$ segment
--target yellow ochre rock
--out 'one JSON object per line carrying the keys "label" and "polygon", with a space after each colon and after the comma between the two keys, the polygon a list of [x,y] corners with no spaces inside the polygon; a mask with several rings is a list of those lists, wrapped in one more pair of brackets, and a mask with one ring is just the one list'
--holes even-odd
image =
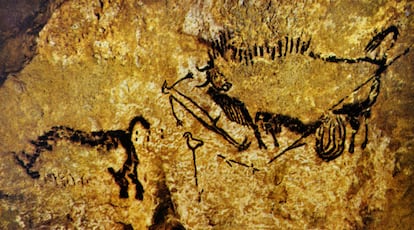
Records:
{"label": "yellow ochre rock", "polygon": [[412,108],[413,86],[414,34],[413,3],[409,1],[193,1],[74,0],[70,1],[49,1],[33,4],[6,4],[9,11],[1,10],[0,65],[0,162],[0,229],[410,229],[414,222],[413,161],[414,112]]}

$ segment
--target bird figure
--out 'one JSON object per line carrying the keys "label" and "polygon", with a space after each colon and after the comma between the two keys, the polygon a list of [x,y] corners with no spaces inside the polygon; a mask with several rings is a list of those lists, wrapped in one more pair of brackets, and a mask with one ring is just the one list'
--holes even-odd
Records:
{"label": "bird figure", "polygon": [[188,147],[192,152],[194,169],[194,173],[195,183],[198,188],[197,170],[196,161],[196,157],[195,150],[203,145],[204,143],[203,141],[192,137],[192,134],[189,132],[185,132],[183,136],[185,139],[186,137],[186,142]]}

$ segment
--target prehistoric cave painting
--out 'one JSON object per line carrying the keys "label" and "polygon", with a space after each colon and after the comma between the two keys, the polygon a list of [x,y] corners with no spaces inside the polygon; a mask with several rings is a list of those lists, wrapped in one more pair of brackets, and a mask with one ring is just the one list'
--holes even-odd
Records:
{"label": "prehistoric cave painting", "polygon": [[[301,140],[311,134],[316,134],[316,139],[315,148],[319,157],[325,161],[330,161],[335,159],[343,153],[345,147],[346,135],[346,125],[349,124],[352,130],[348,152],[353,154],[355,146],[355,137],[359,130],[362,122],[364,123],[365,133],[363,142],[360,147],[364,149],[368,142],[368,120],[371,115],[371,108],[375,103],[380,92],[381,77],[389,67],[402,56],[407,54],[410,50],[411,46],[399,54],[392,58],[388,58],[386,52],[380,57],[370,58],[368,54],[376,50],[383,42],[387,36],[392,35],[392,41],[386,51],[393,47],[399,35],[397,26],[391,26],[375,35],[365,48],[366,56],[358,58],[340,58],[332,55],[326,56],[310,52],[309,56],[316,59],[321,59],[327,62],[341,63],[340,62],[352,64],[362,62],[366,62],[376,66],[376,71],[366,81],[359,85],[352,91],[351,95],[359,92],[361,88],[370,84],[370,89],[368,94],[365,99],[356,101],[349,103],[344,102],[351,96],[349,95],[341,99],[335,104],[329,108],[325,114],[321,116],[318,120],[307,126],[301,137],[288,147],[272,158],[269,162],[269,164],[289,150],[296,147],[302,146]],[[287,127],[292,124],[288,122],[287,124],[280,124]]]}
{"label": "prehistoric cave painting", "polygon": [[[191,132],[185,132],[183,136],[185,139],[186,137],[186,142],[187,146],[192,152],[193,161],[194,173],[195,184],[198,190],[198,180],[197,173],[196,154],[196,149],[204,145],[204,142],[201,140],[193,137]],[[201,193],[204,191],[202,190],[197,192],[199,192],[199,203],[201,200]]]}
{"label": "prehistoric cave painting", "polygon": [[70,173],[54,172],[48,172],[42,179],[45,183],[55,185],[53,186],[59,187],[63,187],[78,186],[76,185],[83,186],[89,184],[89,183],[91,179],[86,175],[81,175],[81,176],[74,174]]}
{"label": "prehistoric cave painting", "polygon": [[[265,44],[239,47],[235,45],[231,41],[233,35],[230,31],[221,32],[216,40],[210,41],[204,41],[209,47],[208,55],[209,59],[206,66],[201,68],[197,67],[198,72],[205,72],[206,79],[204,83],[195,87],[200,88],[208,87],[206,93],[221,109],[229,121],[252,129],[258,142],[259,148],[268,149],[261,137],[260,126],[267,133],[272,135],[275,147],[280,147],[277,138],[283,127],[290,131],[302,135],[296,141],[281,151],[268,162],[270,163],[288,151],[306,144],[303,139],[311,135],[316,135],[315,149],[319,157],[326,161],[330,161],[341,155],[345,148],[347,124],[352,130],[348,151],[353,154],[355,147],[355,137],[359,130],[362,122],[365,128],[365,139],[361,145],[362,149],[366,147],[368,140],[368,120],[371,114],[371,108],[375,103],[380,91],[381,77],[389,67],[399,58],[409,52],[411,46],[396,56],[391,58],[387,56],[387,52],[393,47],[399,35],[398,27],[390,26],[375,35],[368,43],[365,48],[363,56],[355,58],[346,58],[333,55],[325,55],[310,50],[311,39],[285,37],[278,40],[276,45]],[[232,85],[214,62],[218,57],[230,62],[236,62],[246,65],[255,65],[255,60],[265,58],[273,60],[293,53],[301,55],[305,58],[336,64],[340,63],[349,64],[366,63],[374,66],[376,70],[367,80],[358,86],[347,96],[341,99],[316,120],[306,124],[298,118],[283,114],[275,114],[265,111],[257,111],[253,119],[244,103],[237,98],[227,95]],[[246,136],[242,143],[237,141],[227,131],[217,125],[219,117],[213,118],[208,110],[204,108],[190,96],[184,94],[175,87],[184,80],[193,80],[193,73],[188,73],[185,77],[180,79],[169,87],[165,81],[162,87],[162,92],[169,95],[172,112],[179,126],[183,124],[182,119],[178,118],[175,111],[175,104],[179,105],[206,128],[221,136],[231,144],[235,146],[241,151],[249,148],[250,144]],[[346,101],[354,94],[360,93],[361,89],[370,85],[370,89],[365,99],[350,102]],[[377,52],[382,47],[385,46],[385,52]],[[370,57],[376,53],[380,53],[383,56]],[[388,37],[392,42],[384,42]]]}
{"label": "prehistoric cave painting", "polygon": [[291,117],[287,115],[279,114],[274,114],[267,112],[260,112],[260,111],[256,113],[255,120],[256,123],[260,123],[266,133],[271,135],[273,139],[275,147],[279,147],[279,143],[276,136],[278,134],[282,131],[282,126],[286,128],[290,131],[295,133],[304,135],[305,137],[315,132],[317,128],[321,125],[321,121],[313,122],[309,124],[305,124],[297,118]]}
{"label": "prehistoric cave painting", "polygon": [[[170,86],[168,86],[166,80],[162,87],[162,93],[170,95],[169,99],[173,115],[177,122],[177,126],[183,126],[183,121],[176,114],[174,107],[174,103],[178,103],[182,107],[189,113],[206,128],[218,134],[231,144],[235,146],[240,150],[244,150],[248,148],[250,144],[247,141],[246,137],[243,142],[239,142],[234,139],[230,134],[221,127],[217,126],[217,122],[220,117],[214,118],[212,117],[207,110],[202,107],[196,102],[194,100],[175,88],[176,85],[181,82],[188,79],[193,79],[193,73],[188,73],[186,76],[180,79],[176,82]],[[239,109],[244,106],[243,104],[239,104]],[[229,85],[221,87],[227,88]]]}
{"label": "prehistoric cave painting", "polygon": [[[144,188],[138,178],[137,168],[139,163],[138,155],[134,146],[134,141],[141,145],[148,137],[150,125],[148,121],[141,116],[135,116],[130,122],[128,129],[124,130],[116,130],[87,132],[63,126],[55,126],[49,131],[40,136],[35,140],[29,141],[34,148],[34,151],[30,153],[24,150],[17,153],[13,151],[17,163],[25,169],[27,174],[34,179],[40,178],[39,172],[33,169],[37,160],[44,151],[53,152],[53,147],[57,141],[64,140],[84,146],[98,148],[103,148],[107,151],[121,147],[125,149],[126,159],[122,167],[118,171],[112,167],[108,167],[108,171],[113,177],[120,188],[119,198],[128,198],[129,179],[135,186],[135,198],[139,200],[143,199]],[[88,183],[88,181],[81,180],[81,184]],[[48,174],[47,177],[54,177],[54,174]],[[73,183],[76,183],[72,176]]]}
{"label": "prehistoric cave painting", "polygon": [[311,43],[311,39],[305,39],[300,37],[294,38],[286,36],[283,38],[277,40],[277,45],[271,45],[267,43],[261,45],[255,44],[252,46],[243,47],[238,47],[230,41],[234,35],[230,30],[220,32],[217,40],[209,41],[205,41],[210,47],[209,55],[211,55],[215,60],[217,57],[221,57],[227,60],[235,62],[243,63],[246,65],[253,65],[256,58],[267,58],[273,61],[277,58],[281,58],[293,53],[299,54],[306,55]]}
{"label": "prehistoric cave painting", "polygon": [[218,157],[222,159],[231,167],[233,167],[232,163],[233,163],[240,166],[247,168],[251,168],[252,170],[252,174],[253,174],[258,171],[261,171],[258,168],[254,167],[254,165],[253,164],[249,165],[245,163],[231,159],[220,154],[217,154],[217,158]]}
{"label": "prehistoric cave painting", "polygon": [[0,190],[0,200],[13,201],[22,200],[20,201],[24,200],[24,196],[21,194],[10,194],[2,190]]}
{"label": "prehistoric cave painting", "polygon": [[252,128],[259,145],[259,148],[266,148],[266,146],[263,142],[258,127],[254,122],[244,103],[238,99],[230,96],[225,93],[229,91],[232,85],[219,70],[215,68],[214,61],[214,57],[209,53],[210,59],[206,67],[200,68],[196,68],[201,72],[206,72],[206,82],[196,87],[202,88],[208,86],[209,86],[207,93],[213,100],[216,104],[220,106],[225,115],[229,120],[238,124]]}
{"label": "prehistoric cave painting", "polygon": [[196,155],[195,150],[202,146],[203,146],[204,142],[201,140],[193,137],[191,133],[189,132],[185,132],[183,136],[186,140],[187,147],[192,151],[193,162],[194,168],[194,174],[195,184],[198,188],[197,168],[196,159]]}

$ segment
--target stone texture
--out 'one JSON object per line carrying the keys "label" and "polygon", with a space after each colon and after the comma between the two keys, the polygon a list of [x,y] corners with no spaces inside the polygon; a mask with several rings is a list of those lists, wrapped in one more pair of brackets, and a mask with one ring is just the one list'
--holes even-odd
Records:
{"label": "stone texture", "polygon": [[11,1],[4,0],[0,2],[0,52],[0,86],[6,80],[7,76],[18,72],[27,64],[31,61],[36,52],[36,48],[37,44],[36,40],[40,31],[47,22],[54,10],[60,6],[64,1],[50,1],[46,0],[42,1],[29,1],[25,0]]}
{"label": "stone texture", "polygon": [[[82,1],[74,0],[65,2],[55,10],[39,34],[36,54],[28,65],[13,69],[0,89],[0,133],[1,170],[0,175],[0,225],[2,229],[96,228],[101,229],[161,229],[166,226],[183,226],[188,229],[409,229],[413,224],[413,126],[412,122],[413,74],[413,4],[409,1],[390,2],[354,1],[251,1],[145,1],[111,0]],[[211,42],[218,39],[221,31],[230,31],[233,37],[229,40],[234,47],[276,46],[287,37],[312,42],[305,54],[293,52],[274,60],[267,54],[255,59],[253,65],[233,60],[230,52],[215,59],[215,65],[233,85],[227,94],[243,102],[252,117],[260,111],[289,115],[306,123],[317,120],[343,97],[346,104],[365,99],[371,88],[371,82],[352,94],[353,90],[375,74],[378,66],[365,62],[351,63],[337,63],[310,57],[310,53],[354,59],[361,57],[393,58],[403,53],[381,76],[381,90],[369,119],[368,144],[364,150],[360,146],[364,139],[363,124],[356,137],[354,154],[348,153],[352,128],[347,120],[346,151],[331,162],[325,162],[316,155],[314,134],[303,139],[304,146],[291,150],[270,164],[269,160],[301,136],[284,128],[278,136],[280,147],[274,147],[272,137],[260,128],[263,140],[269,149],[260,149],[251,128],[231,122],[220,107],[206,93],[207,89],[196,87],[206,81],[206,73],[196,69],[207,65]],[[107,168],[121,169],[126,157],[124,148],[109,149],[79,144],[67,139],[50,142],[54,150],[42,152],[32,167],[39,172],[40,178],[32,179],[14,157],[22,151],[31,152],[35,148],[29,143],[56,126],[65,126],[88,132],[103,130],[127,130],[130,120],[140,114],[151,123],[150,136],[142,144],[134,143],[139,158],[138,177],[145,190],[143,201],[134,199],[135,191],[130,183],[129,198],[119,198],[119,188]],[[216,123],[241,143],[246,136],[252,145],[246,150],[241,152],[219,135],[206,128],[178,103],[174,104],[177,116],[184,121],[179,127],[172,113],[169,96],[178,95],[172,90],[169,95],[162,93],[163,82],[170,86],[189,72],[193,73],[193,79],[182,80],[175,88],[189,96],[213,117],[221,116]],[[364,48],[374,36],[393,24],[399,29],[399,37],[390,50],[390,39],[374,52],[365,52]],[[198,187],[195,183],[192,152],[183,136],[185,132],[191,132],[193,137],[202,140],[204,144],[196,149]],[[17,47],[25,41],[3,39],[1,48],[8,46],[10,62],[22,63]],[[4,57],[0,66],[7,66]]]}

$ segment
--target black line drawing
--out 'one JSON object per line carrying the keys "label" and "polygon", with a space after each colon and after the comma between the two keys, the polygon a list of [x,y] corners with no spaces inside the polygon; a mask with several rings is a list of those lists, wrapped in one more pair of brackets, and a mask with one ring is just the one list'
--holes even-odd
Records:
{"label": "black line drawing", "polygon": [[[177,122],[177,125],[182,126],[183,122],[176,114],[174,108],[174,103],[178,103],[182,107],[189,113],[206,128],[218,134],[231,144],[237,147],[240,151],[244,150],[248,148],[250,144],[245,137],[243,142],[240,143],[232,137],[223,129],[217,126],[217,122],[219,118],[215,118],[211,117],[207,110],[203,108],[192,99],[175,88],[177,84],[185,80],[194,78],[192,73],[188,73],[186,76],[180,79],[176,82],[170,86],[168,86],[165,80],[162,87],[162,93],[170,95],[169,99],[173,115]],[[224,88],[227,86],[223,86]]]}
{"label": "black line drawing", "polygon": [[[371,115],[371,108],[375,103],[380,91],[381,76],[395,61],[409,52],[411,46],[392,58],[387,57],[387,53],[394,45],[399,35],[398,27],[392,25],[373,36],[366,46],[364,55],[356,58],[346,58],[333,55],[325,55],[310,50],[311,39],[285,37],[277,40],[275,45],[268,44],[238,47],[231,42],[233,34],[228,31],[219,33],[218,39],[211,41],[204,41],[210,48],[208,52],[209,59],[206,66],[201,68],[196,67],[198,71],[206,73],[206,81],[202,84],[195,87],[199,88],[208,87],[207,94],[222,110],[228,120],[252,129],[258,142],[259,148],[268,149],[261,137],[259,127],[263,128],[267,134],[271,133],[275,147],[280,147],[276,136],[281,132],[282,126],[290,131],[301,135],[301,137],[285,148],[269,161],[269,164],[288,151],[305,145],[304,138],[314,134],[316,139],[315,148],[319,157],[326,161],[330,161],[341,155],[345,149],[347,124],[351,127],[352,133],[349,142],[348,152],[353,153],[355,148],[355,137],[359,130],[362,122],[365,128],[365,138],[360,148],[365,149],[368,142],[368,120]],[[215,64],[215,59],[220,57],[227,61],[237,62],[246,65],[253,65],[256,59],[265,58],[272,59],[283,58],[292,53],[300,54],[305,57],[330,63],[343,63],[347,64],[366,63],[376,66],[376,71],[368,79],[353,90],[350,95],[344,97],[331,107],[317,120],[306,124],[293,116],[281,114],[275,114],[264,111],[257,111],[254,122],[243,101],[226,94],[232,86],[225,76]],[[227,132],[216,125],[217,121],[220,117],[214,118],[210,116],[208,111],[195,102],[191,97],[178,91],[175,86],[185,80],[192,79],[194,74],[189,73],[169,87],[165,81],[162,87],[162,92],[170,95],[170,102],[173,114],[177,121],[177,125],[182,125],[182,120],[177,117],[174,110],[174,103],[179,104],[205,127],[221,136],[240,150],[249,149],[250,143],[246,137],[242,143],[235,141]],[[345,102],[353,94],[358,93],[364,86],[368,86],[372,84],[369,92],[364,100],[353,102]],[[380,47],[388,45],[384,52],[379,52],[382,56],[371,57]],[[386,38],[391,36],[391,43],[384,42]]]}
{"label": "black line drawing", "polygon": [[233,167],[232,163],[234,163],[243,167],[250,168],[252,169],[252,174],[255,174],[255,172],[260,171],[258,168],[254,167],[254,165],[252,164],[249,166],[248,164],[234,160],[235,159],[230,159],[220,154],[217,154],[217,158],[218,157],[222,159],[231,167]]}
{"label": "black line drawing", "polygon": [[278,143],[276,135],[282,131],[282,127],[284,127],[291,131],[295,133],[300,134],[307,136],[315,132],[317,128],[321,125],[320,121],[313,122],[309,124],[305,124],[297,118],[292,117],[288,115],[278,114],[274,114],[267,112],[260,112],[260,111],[256,113],[255,120],[256,123],[261,125],[263,129],[266,133],[271,135],[273,139],[275,147],[279,147],[279,143]]}
{"label": "black line drawing", "polygon": [[9,193],[4,191],[5,190],[0,190],[0,200],[13,201],[19,201],[24,199],[24,195],[20,194]]}
{"label": "black line drawing", "polygon": [[281,58],[293,53],[300,54],[304,54],[310,49],[311,38],[305,39],[302,37],[297,37],[295,38],[287,36],[277,39],[274,44],[270,44],[267,42],[261,45],[255,44],[251,46],[248,45],[244,47],[243,46],[239,47],[229,41],[234,37],[234,33],[229,30],[219,32],[218,39],[211,41],[204,41],[211,47],[210,54],[214,60],[215,59],[220,56],[226,60],[231,61],[242,63],[246,65],[252,65],[255,63],[255,59],[260,58],[267,58],[273,60],[277,58]]}
{"label": "black line drawing", "polygon": [[[28,175],[35,179],[40,177],[39,171],[32,170],[37,160],[41,155],[45,151],[51,152],[55,143],[60,140],[65,140],[85,146],[90,147],[103,147],[107,151],[121,147],[125,149],[127,157],[121,169],[116,170],[110,166],[107,170],[114,177],[115,181],[120,187],[120,198],[129,198],[128,190],[129,184],[128,177],[134,185],[136,191],[135,198],[142,201],[144,190],[142,185],[138,178],[138,174],[137,169],[139,161],[133,142],[136,141],[144,142],[138,139],[148,137],[150,125],[148,121],[141,116],[135,116],[130,122],[128,129],[124,130],[116,130],[87,132],[63,126],[58,126],[52,127],[50,131],[46,132],[35,140],[29,141],[34,148],[33,153],[28,153],[24,150],[18,153],[13,152],[17,163],[25,169]],[[136,139],[132,140],[134,134]]]}
{"label": "black line drawing", "polygon": [[[208,52],[209,59],[206,66],[201,68],[197,67],[197,70],[206,74],[206,81],[202,84],[197,86],[197,88],[203,88],[208,86],[207,94],[222,110],[229,121],[251,128],[254,132],[259,148],[268,149],[261,137],[261,134],[257,126],[244,103],[237,98],[229,96],[226,92],[230,90],[232,85],[221,71],[215,66],[214,61],[219,55],[227,60],[231,60],[241,62],[244,60],[246,65],[253,64],[253,58],[269,56],[274,60],[276,56],[276,50],[275,46],[272,47],[267,44],[263,46],[254,45],[253,48],[238,48],[228,41],[232,35],[229,31],[219,33],[219,38],[211,42],[205,41],[212,49]],[[193,73],[189,73],[184,77],[169,86],[165,80],[161,90],[165,94],[170,94],[169,98],[173,116],[177,121],[177,125],[182,125],[183,123],[181,119],[177,117],[174,108],[174,102],[180,105],[206,128],[220,135],[231,144],[235,146],[241,151],[248,149],[251,143],[248,141],[247,137],[241,142],[236,141],[227,131],[217,126],[217,122],[220,117],[213,118],[209,113],[190,97],[177,90],[175,86],[185,80],[193,79]],[[278,57],[287,56],[285,54],[294,52],[304,54],[309,49],[311,40],[306,41],[302,41],[301,38],[291,39],[285,36],[285,45],[282,40],[278,40],[277,52],[279,53]]]}
{"label": "black line drawing", "polygon": [[246,126],[252,128],[259,145],[259,148],[267,148],[262,139],[258,127],[254,122],[244,103],[237,98],[228,96],[225,92],[229,91],[232,85],[220,71],[215,67],[214,62],[214,57],[209,53],[210,59],[205,67],[201,68],[196,68],[201,72],[206,72],[206,82],[196,87],[200,88],[205,87],[211,85],[207,90],[207,94],[211,97],[216,104],[219,105],[226,116],[230,121],[235,122],[243,126]]}
{"label": "black line drawing", "polygon": [[67,187],[79,185],[80,186],[84,186],[88,184],[89,184],[90,178],[89,178],[85,175],[77,176],[79,175],[73,175],[70,173],[65,173],[55,172],[57,173],[51,172],[53,173],[48,173],[42,178],[45,183],[51,183],[58,187]]}
{"label": "black line drawing", "polygon": [[[365,130],[364,140],[360,147],[364,149],[368,142],[368,120],[371,115],[371,108],[375,103],[380,92],[380,88],[381,78],[384,73],[396,60],[410,52],[411,46],[407,48],[401,53],[390,59],[388,59],[385,52],[382,57],[378,57],[372,58],[368,57],[368,53],[376,50],[388,35],[392,34],[392,41],[386,51],[390,50],[394,46],[399,34],[397,26],[391,26],[375,35],[365,48],[366,56],[358,58],[342,58],[334,56],[325,56],[311,52],[309,56],[316,59],[321,59],[327,62],[341,63],[341,62],[351,64],[361,62],[366,62],[377,66],[375,73],[364,82],[358,86],[347,96],[341,99],[326,111],[328,112],[315,121],[313,126],[305,131],[302,136],[289,146],[272,158],[268,163],[271,163],[286,152],[297,147],[303,146],[302,139],[315,132],[316,136],[315,150],[320,158],[327,162],[335,159],[343,153],[345,147],[346,131],[346,125],[349,124],[352,130],[348,151],[353,154],[355,146],[355,137],[359,130],[363,119]],[[357,93],[363,87],[371,83],[370,91],[364,100],[350,103],[344,103],[353,93]]]}
{"label": "black line drawing", "polygon": [[[193,161],[194,173],[195,184],[198,190],[198,180],[197,173],[196,154],[195,150],[204,145],[204,142],[201,140],[193,137],[191,133],[189,132],[185,132],[183,136],[185,139],[186,137],[186,142],[187,146],[192,152]],[[202,189],[201,192],[199,190],[199,203],[201,200],[201,194],[203,191]]]}

